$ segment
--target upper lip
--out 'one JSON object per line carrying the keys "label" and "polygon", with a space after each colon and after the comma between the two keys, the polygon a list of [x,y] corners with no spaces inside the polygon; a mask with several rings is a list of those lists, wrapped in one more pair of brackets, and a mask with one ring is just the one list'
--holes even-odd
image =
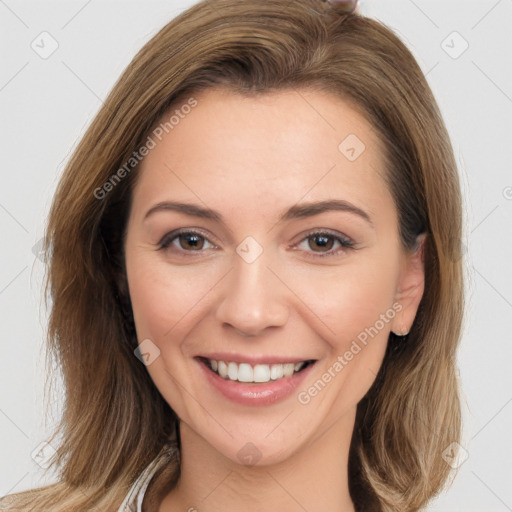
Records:
{"label": "upper lip", "polygon": [[219,361],[241,363],[246,363],[253,366],[257,364],[279,364],[294,363],[294,364],[305,361],[312,361],[315,359],[309,358],[305,358],[285,356],[267,355],[247,355],[231,353],[217,353],[201,354],[196,357],[201,358]]}

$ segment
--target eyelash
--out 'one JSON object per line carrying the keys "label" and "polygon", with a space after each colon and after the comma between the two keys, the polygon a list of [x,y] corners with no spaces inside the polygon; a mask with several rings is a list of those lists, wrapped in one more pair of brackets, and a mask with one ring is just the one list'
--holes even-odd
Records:
{"label": "eyelash", "polygon": [[[297,245],[299,245],[311,238],[321,236],[333,238],[335,242],[339,243],[340,247],[335,250],[330,250],[327,252],[320,253],[310,252],[313,258],[322,258],[336,256],[342,251],[347,250],[354,249],[356,244],[348,237],[333,233],[326,230],[318,230],[316,231],[308,232],[305,237],[301,239]],[[184,234],[195,235],[203,238],[215,247],[201,231],[186,229],[183,229],[174,231],[165,235],[158,244],[160,250],[164,250],[169,248],[173,241],[177,240],[179,236]],[[188,253],[199,253],[204,251],[200,249],[195,251],[191,250],[177,249],[177,252]]]}

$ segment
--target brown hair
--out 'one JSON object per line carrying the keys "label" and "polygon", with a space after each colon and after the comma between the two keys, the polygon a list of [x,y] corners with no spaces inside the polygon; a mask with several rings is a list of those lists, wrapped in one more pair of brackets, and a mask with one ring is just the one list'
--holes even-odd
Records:
{"label": "brown hair", "polygon": [[[426,232],[425,261],[425,291],[410,334],[403,344],[391,333],[383,365],[370,391],[359,404],[349,460],[351,493],[358,511],[409,511],[421,509],[446,484],[451,470],[441,456],[445,447],[460,440],[461,418],[455,359],[463,313],[463,286],[461,252],[461,197],[453,151],[435,99],[415,59],[403,43],[382,23],[357,14],[340,14],[319,0],[203,0],[171,21],[141,49],[116,84],[72,156],[62,176],[51,209],[46,232],[47,292],[52,301],[48,333],[49,361],[61,366],[66,392],[62,419],[54,438],[62,436],[54,464],[61,468],[60,483],[10,496],[11,510],[63,511],[110,510],[118,506],[139,472],[158,454],[176,427],[176,415],[158,392],[143,364],[133,354],[137,345],[124,268],[123,241],[137,166],[125,167],[160,119],[182,100],[211,87],[221,86],[241,95],[264,94],[279,90],[307,88],[332,93],[351,103],[368,119],[384,144],[388,183],[398,209],[400,234],[405,248],[412,250],[418,233]],[[179,474],[179,466],[157,476],[150,490],[171,488]]]}

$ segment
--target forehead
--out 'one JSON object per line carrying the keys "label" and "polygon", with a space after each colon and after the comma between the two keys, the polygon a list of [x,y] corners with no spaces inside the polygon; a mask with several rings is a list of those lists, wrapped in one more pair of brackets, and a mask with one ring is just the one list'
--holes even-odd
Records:
{"label": "forehead", "polygon": [[171,199],[202,201],[217,209],[230,204],[252,207],[256,205],[278,208],[304,199],[310,201],[342,196],[366,204],[371,211],[377,197],[387,194],[381,144],[371,124],[348,103],[335,95],[315,90],[289,90],[267,93],[257,96],[246,96],[223,89],[210,89],[174,105],[171,111],[163,117],[160,128],[150,134],[155,144],[137,170],[140,174],[134,194],[134,207]]}

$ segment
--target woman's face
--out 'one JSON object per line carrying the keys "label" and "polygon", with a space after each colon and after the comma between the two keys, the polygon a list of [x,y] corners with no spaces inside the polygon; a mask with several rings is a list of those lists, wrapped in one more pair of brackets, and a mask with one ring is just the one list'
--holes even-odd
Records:
{"label": "woman's face", "polygon": [[370,124],[338,97],[312,90],[277,92],[253,99],[215,88],[195,97],[194,108],[183,108],[172,124],[151,134],[154,143],[140,166],[127,229],[125,262],[138,340],[150,375],[163,397],[196,436],[235,462],[267,464],[280,461],[310,445],[344,417],[350,417],[376,377],[384,355],[390,330],[400,333],[410,329],[423,291],[422,254],[409,255],[402,250],[398,233],[397,212],[386,184],[382,148]]}

